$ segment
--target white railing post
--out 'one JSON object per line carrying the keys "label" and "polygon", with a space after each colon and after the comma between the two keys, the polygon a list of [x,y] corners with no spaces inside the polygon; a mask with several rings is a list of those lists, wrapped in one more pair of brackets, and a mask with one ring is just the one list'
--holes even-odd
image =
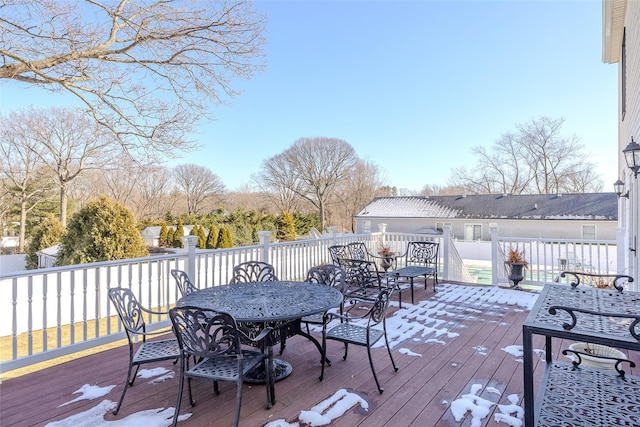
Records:
{"label": "white railing post", "polygon": [[445,224],[443,227],[443,254],[442,254],[444,262],[443,263],[443,280],[449,280],[450,256],[449,258],[450,250],[450,246],[452,245],[452,241],[451,225]]}
{"label": "white railing post", "polygon": [[182,237],[183,246],[187,248],[187,268],[186,272],[188,276],[191,280],[195,280],[196,274],[196,270],[195,266],[196,264],[195,259],[196,259],[195,255],[196,247],[199,237],[192,235],[188,235]]}
{"label": "white railing post", "polygon": [[258,232],[259,242],[262,247],[262,254],[261,261],[266,262],[264,263],[269,263],[269,244],[271,232],[269,231],[264,231],[264,230]]}
{"label": "white railing post", "polygon": [[337,226],[329,226],[327,229],[329,233],[330,237],[330,246],[336,245],[337,243],[336,239],[337,235]]}
{"label": "white railing post", "polygon": [[498,247],[498,236],[499,226],[495,225],[490,226],[491,244],[491,255],[492,277],[492,285],[498,285],[498,253],[499,255]]}
{"label": "white railing post", "polygon": [[381,241],[378,243],[382,246],[386,245],[385,244],[386,238],[385,236],[387,224],[385,223],[379,223],[378,225],[378,229],[380,233],[381,237],[380,236]]}
{"label": "white railing post", "polygon": [[618,227],[616,230],[616,239],[617,259],[617,263],[616,270],[618,274],[628,274],[627,253],[628,253],[626,249],[627,246],[625,242],[626,236],[626,228]]}

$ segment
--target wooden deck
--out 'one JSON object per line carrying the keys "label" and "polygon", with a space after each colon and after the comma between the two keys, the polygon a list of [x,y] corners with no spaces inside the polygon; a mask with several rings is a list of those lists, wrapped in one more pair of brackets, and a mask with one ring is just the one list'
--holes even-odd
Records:
{"label": "wooden deck", "polygon": [[[314,407],[344,389],[366,402],[368,409],[357,403],[340,415],[326,414],[332,426],[396,427],[401,426],[471,426],[473,415],[469,410],[457,421],[453,410],[472,401],[470,394],[478,388],[477,395],[493,403],[486,416],[477,416],[478,425],[503,427],[515,424],[495,419],[504,416],[499,405],[512,405],[511,396],[516,395],[516,405],[522,406],[523,375],[521,358],[511,352],[512,346],[521,346],[521,325],[528,313],[527,309],[508,303],[521,292],[506,290],[506,302],[484,298],[492,287],[451,285],[441,285],[438,294],[416,285],[416,305],[410,305],[410,292],[403,292],[403,308],[393,310],[397,315],[389,314],[389,325],[397,332],[404,326],[413,326],[415,333],[403,331],[392,349],[399,370],[394,372],[384,347],[374,349],[374,362],[385,393],[378,394],[364,348],[350,347],[348,360],[342,361],[342,345],[330,342],[328,354],[334,364],[326,368],[324,381],[319,381],[320,357],[316,348],[302,336],[288,339],[286,349],[280,357],[293,365],[293,374],[276,384],[276,405],[270,410],[265,409],[265,386],[245,384],[240,425],[252,427],[297,425],[303,411],[312,411]],[[66,420],[65,425],[86,425],[87,415],[77,415],[94,409],[96,420],[127,420],[122,425],[153,427],[170,424],[177,392],[177,366],[167,362],[141,368],[162,367],[176,372],[175,377],[154,383],[151,378],[139,378],[128,391],[118,416],[113,416],[108,406],[119,399],[125,374],[128,355],[126,347],[119,347],[16,378],[3,381],[0,387],[0,426],[41,426],[54,421]],[[192,415],[179,426],[227,426],[232,424],[235,400],[235,385],[221,383],[221,395],[215,396],[209,382],[193,381],[194,391],[198,404],[192,408],[185,392],[180,413]],[[101,387],[115,386],[104,396],[67,403],[82,395],[75,392],[85,385]],[[533,348],[543,349],[543,339],[537,336]],[[553,349],[566,348],[569,343],[556,343]],[[450,289],[455,289],[460,295],[455,300]],[[151,410],[153,415],[139,413]],[[638,354],[631,357],[638,362]],[[82,418],[68,419],[75,415]]]}

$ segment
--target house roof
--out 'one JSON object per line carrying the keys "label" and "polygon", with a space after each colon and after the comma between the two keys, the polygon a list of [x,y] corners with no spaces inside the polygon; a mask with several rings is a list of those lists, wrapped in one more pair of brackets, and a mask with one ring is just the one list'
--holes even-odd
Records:
{"label": "house roof", "polygon": [[450,218],[473,219],[497,219],[594,220],[612,221],[617,220],[618,214],[617,194],[613,193],[576,193],[574,194],[542,195],[535,194],[525,195],[485,195],[409,197],[384,197],[376,198],[357,214],[355,218]]}
{"label": "house roof", "polygon": [[603,0],[602,47],[602,61],[609,64],[619,62],[625,23],[625,16],[627,4],[627,0]]}

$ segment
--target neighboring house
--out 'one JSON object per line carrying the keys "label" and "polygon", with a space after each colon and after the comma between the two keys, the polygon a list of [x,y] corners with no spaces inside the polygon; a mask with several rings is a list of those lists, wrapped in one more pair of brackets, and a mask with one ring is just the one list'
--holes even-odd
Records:
{"label": "neighboring house", "polygon": [[[159,246],[159,237],[161,229],[161,226],[151,226],[145,228],[141,233],[144,241],[147,246],[151,246],[155,247]],[[185,236],[189,235],[194,226],[195,225],[184,225],[183,228]],[[172,228],[177,228],[174,226],[167,226],[167,229]],[[209,231],[205,230],[206,234]]]}
{"label": "neighboring house", "polygon": [[615,193],[574,194],[542,195],[494,195],[441,196],[419,197],[386,197],[376,198],[355,216],[357,233],[377,232],[379,223],[386,223],[386,232],[396,232],[440,234],[445,224],[449,224],[455,239],[469,241],[490,239],[490,226],[497,225],[501,236],[518,237],[605,240],[616,240],[617,216],[617,197]]}
{"label": "neighboring house", "polygon": [[58,253],[60,249],[60,244],[56,245],[42,249],[36,252],[38,259],[38,268],[49,268],[54,267],[56,262]]}
{"label": "neighboring house", "polygon": [[632,0],[603,0],[603,19],[602,34],[603,42],[602,61],[609,64],[618,63],[618,136],[617,151],[619,158],[619,177],[626,185],[628,197],[620,197],[619,226],[625,230],[626,250],[624,256],[626,269],[624,273],[638,278],[640,270],[638,255],[638,236],[640,229],[640,188],[638,180],[627,166],[622,151],[633,140],[640,143],[640,1]]}

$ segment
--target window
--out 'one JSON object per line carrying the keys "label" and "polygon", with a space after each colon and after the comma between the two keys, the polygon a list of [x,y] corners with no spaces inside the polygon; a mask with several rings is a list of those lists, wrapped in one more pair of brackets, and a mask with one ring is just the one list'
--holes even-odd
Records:
{"label": "window", "polygon": [[582,239],[587,240],[596,240],[596,226],[594,225],[582,225]]}
{"label": "window", "polygon": [[464,240],[470,241],[477,240],[481,240],[482,236],[482,225],[480,224],[465,224],[465,231]]}
{"label": "window", "polygon": [[363,220],[363,233],[371,233],[371,221],[369,220]]}
{"label": "window", "polygon": [[436,222],[436,230],[443,232],[444,231],[444,227],[445,225],[451,227],[451,223],[447,222]]}

